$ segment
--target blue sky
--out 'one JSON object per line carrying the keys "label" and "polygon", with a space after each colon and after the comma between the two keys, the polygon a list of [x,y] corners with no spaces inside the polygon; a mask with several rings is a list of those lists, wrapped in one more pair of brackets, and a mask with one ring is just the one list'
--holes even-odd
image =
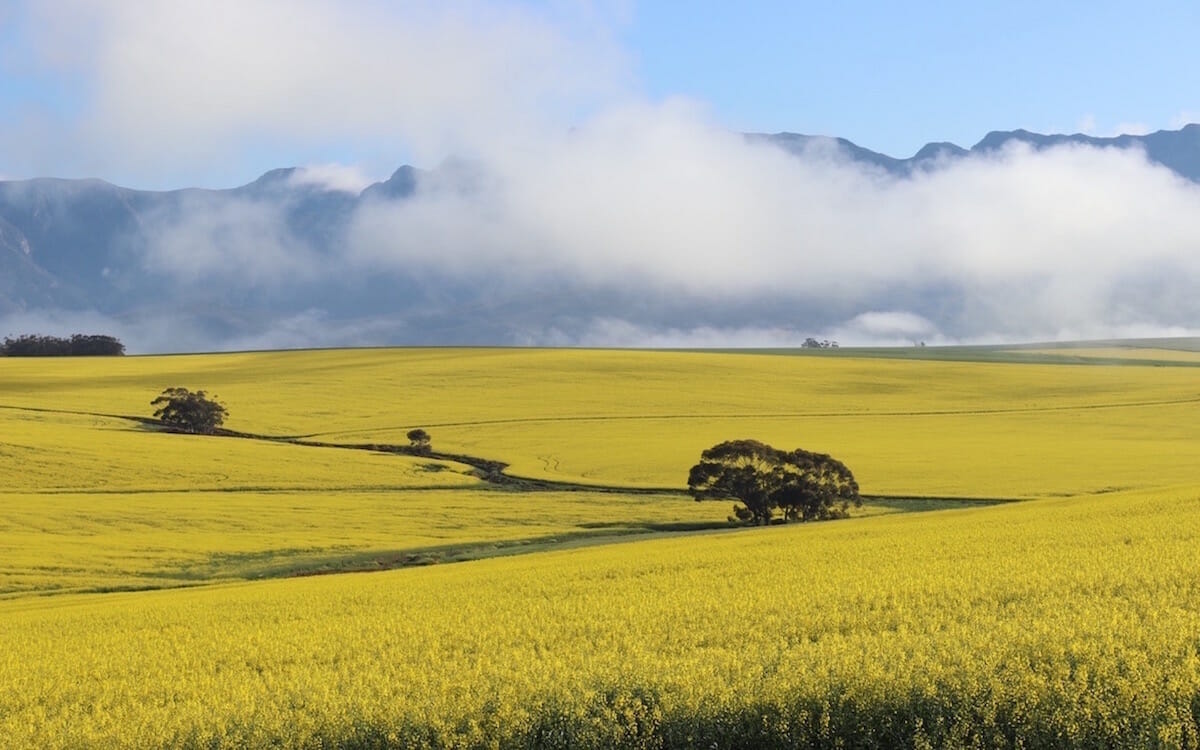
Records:
{"label": "blue sky", "polygon": [[624,36],[650,97],[684,94],[708,102],[721,121],[736,129],[774,132],[781,130],[838,135],[897,157],[909,156],[928,141],[948,140],[968,148],[988,131],[1022,128],[1043,132],[1089,129],[1106,135],[1123,129],[1174,128],[1191,113],[1200,118],[1200,56],[1195,40],[1200,28],[1200,3],[1153,2],[1135,7],[1126,2],[860,2],[640,3]]}
{"label": "blue sky", "polygon": [[[685,98],[713,124],[733,130],[837,135],[894,156],[909,156],[927,141],[949,140],[968,147],[994,128],[1108,134],[1174,128],[1200,117],[1200,4],[1185,2],[1120,3],[776,2],[485,2],[329,2],[318,0],[188,3],[135,4],[113,0],[9,0],[0,10],[0,176],[100,176],[137,187],[216,186],[247,181],[270,167],[298,164],[342,164],[379,178],[406,160],[424,165],[479,146],[478,124],[528,136],[573,127],[619,103]],[[332,72],[324,87],[287,75],[290,56],[322,60],[324,39],[344,46],[317,74]],[[386,54],[356,66],[352,51],[374,45],[401,55],[392,71]],[[402,53],[418,39],[430,39],[428,67]],[[302,38],[308,29],[314,33],[307,49],[286,45],[284,37]],[[234,48],[224,69],[205,60],[223,58],[227,44]],[[278,64],[277,77],[253,75]],[[362,89],[342,100],[344,89]]]}

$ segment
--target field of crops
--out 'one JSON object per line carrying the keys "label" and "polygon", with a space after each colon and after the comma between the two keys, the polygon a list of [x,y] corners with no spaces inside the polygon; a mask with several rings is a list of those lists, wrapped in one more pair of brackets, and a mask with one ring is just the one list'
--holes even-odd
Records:
{"label": "field of crops", "polygon": [[[1200,733],[1200,374],[1190,358],[1095,351],[1095,363],[983,362],[739,353],[422,349],[294,352],[82,360],[0,360],[0,710],[0,736],[12,747],[483,747],[1134,746],[1197,747]],[[829,452],[845,461],[874,500],[856,519],[799,527],[721,530],[728,504],[693,502],[679,491],[702,448],[736,436]],[[407,429],[425,427],[440,452],[508,461],[510,475],[581,483],[592,488],[491,485],[461,461],[243,438],[170,435],[127,418],[150,416],[149,400],[172,384],[210,390],[229,406],[234,431],[336,444],[403,443]],[[949,505],[881,496],[1025,501],[922,513],[887,513]],[[411,566],[386,573],[291,575]]]}
{"label": "field of crops", "polygon": [[509,461],[515,474],[609,485],[680,488],[701,450],[721,440],[744,436],[831,453],[851,465],[867,493],[972,497],[1042,497],[1190,483],[1200,456],[1200,371],[1181,361],[1177,367],[1020,364],[676,352],[421,349],[328,351],[112,359],[86,366],[42,361],[8,361],[0,371],[0,405],[149,416],[149,400],[166,386],[179,385],[216,391],[231,409],[230,428],[277,436],[312,436],[332,442],[405,442],[405,431],[420,426],[432,432],[436,448]]}
{"label": "field of crops", "polygon": [[1200,699],[1200,500],[1194,492],[1049,501],[647,542],[365,575],[336,576],[195,590],[0,603],[0,734],[21,747],[310,747],[333,746],[764,747],[1027,746],[1195,746]]}

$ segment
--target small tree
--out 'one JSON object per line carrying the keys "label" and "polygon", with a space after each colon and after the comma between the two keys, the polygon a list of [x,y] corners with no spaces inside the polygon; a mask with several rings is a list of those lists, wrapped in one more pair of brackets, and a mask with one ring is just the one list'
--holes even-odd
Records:
{"label": "small tree", "polygon": [[150,403],[157,408],[153,416],[169,427],[188,433],[210,434],[223,424],[228,412],[225,406],[216,400],[216,396],[209,398],[204,390],[192,392],[183,387],[170,387]]}
{"label": "small tree", "polygon": [[703,452],[699,463],[693,466],[689,474],[689,491],[697,501],[709,499],[737,499],[731,520],[760,525],[770,524],[776,510],[781,510],[785,522],[819,520],[846,517],[850,504],[861,505],[857,484],[849,468],[832,457],[799,449],[787,453],[756,440],[737,440],[721,443]]}
{"label": "small tree", "polygon": [[428,454],[431,450],[431,436],[423,429],[417,428],[407,432],[407,437],[410,441],[410,447],[413,452],[421,454]]}

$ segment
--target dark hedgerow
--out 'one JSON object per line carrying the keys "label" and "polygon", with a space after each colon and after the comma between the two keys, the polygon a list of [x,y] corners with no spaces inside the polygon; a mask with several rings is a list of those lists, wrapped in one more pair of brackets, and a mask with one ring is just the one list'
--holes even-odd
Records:
{"label": "dark hedgerow", "polygon": [[0,347],[0,355],[17,357],[24,356],[117,356],[125,354],[125,346],[115,337],[104,335],[93,335],[75,334],[68,338],[37,335],[23,335],[16,338],[6,337]]}

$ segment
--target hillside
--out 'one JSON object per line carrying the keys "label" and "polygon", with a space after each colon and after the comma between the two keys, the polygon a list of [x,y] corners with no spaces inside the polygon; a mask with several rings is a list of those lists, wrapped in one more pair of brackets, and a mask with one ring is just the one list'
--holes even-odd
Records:
{"label": "hillside", "polygon": [[[1016,352],[989,362],[879,358],[869,352],[733,353],[494,349],[369,349],[113,358],[0,359],[0,471],[10,478],[0,496],[0,523],[8,563],[0,598],[54,592],[173,587],[311,571],[389,567],[419,560],[462,559],[583,541],[725,526],[729,503],[694,503],[684,492],[688,469],[709,445],[744,437],[831,454],[849,464],[869,500],[858,516],[984,503],[1190,487],[1200,458],[1196,360],[1189,352],[1129,348],[1120,360],[1108,349]],[[209,390],[231,409],[225,426],[250,438],[172,435],[147,428],[151,399],[169,384]],[[408,444],[408,430],[427,429],[440,459],[361,448]],[[498,485],[481,478],[466,457],[502,462],[517,483]]]}

